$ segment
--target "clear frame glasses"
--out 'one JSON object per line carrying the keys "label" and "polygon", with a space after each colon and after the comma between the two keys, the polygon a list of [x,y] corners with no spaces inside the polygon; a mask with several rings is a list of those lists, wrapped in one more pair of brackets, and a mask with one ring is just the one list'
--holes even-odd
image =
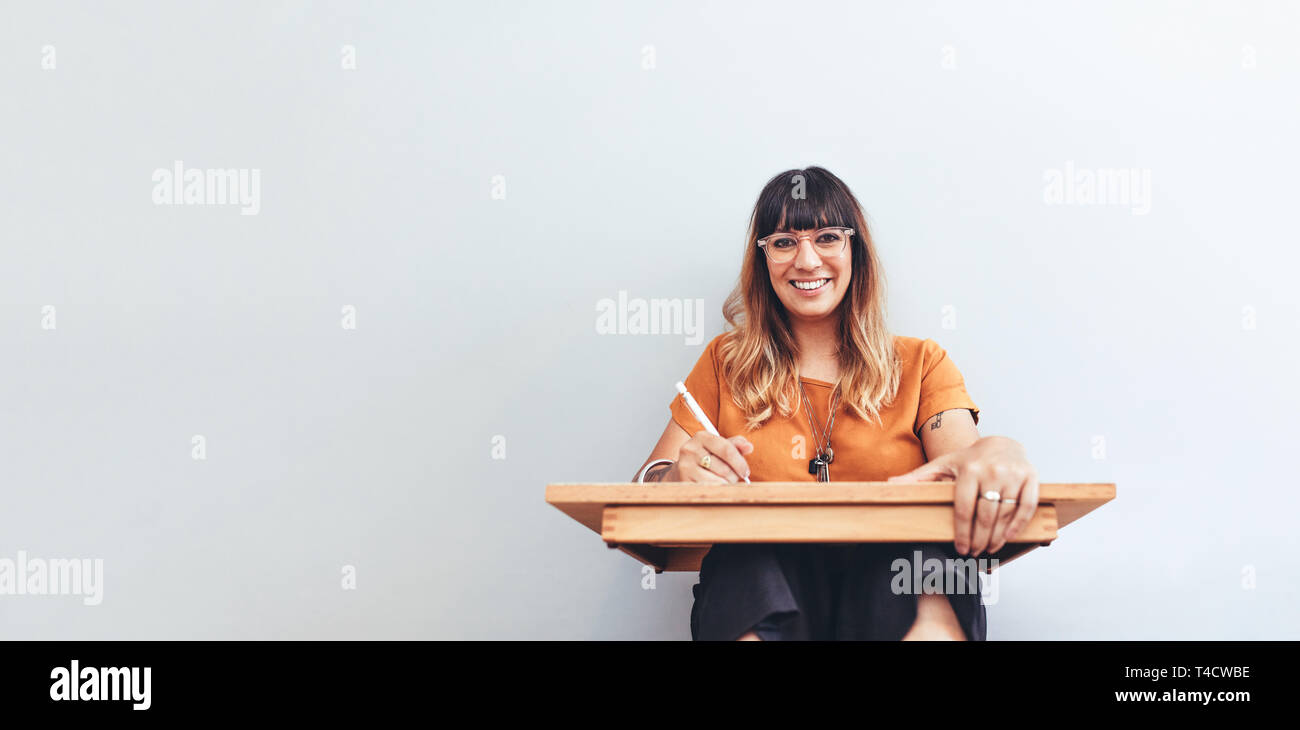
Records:
{"label": "clear frame glasses", "polygon": [[763,249],[771,262],[779,264],[786,263],[795,258],[798,250],[798,239],[811,238],[819,255],[828,256],[838,256],[842,253],[848,241],[855,232],[853,228],[841,227],[826,227],[809,234],[801,236],[788,232],[778,232],[758,240],[757,245]]}

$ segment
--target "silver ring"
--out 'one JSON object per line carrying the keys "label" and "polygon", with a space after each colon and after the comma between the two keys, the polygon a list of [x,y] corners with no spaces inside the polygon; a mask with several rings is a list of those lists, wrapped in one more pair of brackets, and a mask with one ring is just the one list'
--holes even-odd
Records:
{"label": "silver ring", "polygon": [[989,490],[984,493],[983,498],[993,502],[997,502],[1001,501],[1001,496],[999,492],[993,490]]}

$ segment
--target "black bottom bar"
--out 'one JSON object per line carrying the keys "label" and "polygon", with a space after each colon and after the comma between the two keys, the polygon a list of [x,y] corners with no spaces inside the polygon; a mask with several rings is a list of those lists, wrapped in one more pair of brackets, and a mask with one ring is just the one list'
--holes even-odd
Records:
{"label": "black bottom bar", "polygon": [[[271,715],[367,718],[413,712],[437,716],[474,704],[477,712],[513,709],[589,721],[592,702],[624,702],[631,716],[667,718],[663,710],[686,712],[703,697],[736,716],[774,702],[864,709],[863,700],[921,719],[986,717],[990,722],[1026,723],[1026,709],[1048,709],[1054,714],[1040,717],[1053,725],[1079,711],[1101,711],[1117,716],[1206,714],[1240,717],[1293,706],[1296,642],[1088,642],[862,643],[660,642],[10,642],[0,645],[0,705],[7,714],[24,710],[54,720],[65,716],[135,718],[250,719]],[[85,699],[114,690],[132,699]],[[74,691],[70,682],[74,660],[81,680]],[[143,694],[144,667],[150,668],[147,700]]]}

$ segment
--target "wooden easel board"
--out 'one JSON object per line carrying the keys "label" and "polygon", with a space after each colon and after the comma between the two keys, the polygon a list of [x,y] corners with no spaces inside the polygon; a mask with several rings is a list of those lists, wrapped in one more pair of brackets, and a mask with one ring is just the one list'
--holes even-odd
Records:
{"label": "wooden easel board", "polygon": [[[704,556],[714,543],[773,542],[813,543],[894,542],[954,542],[953,482],[834,482],[828,483],[780,482],[728,485],[680,483],[554,483],[546,486],[546,501],[597,533],[609,547],[619,549],[659,571],[697,571]],[[1002,564],[1056,539],[1058,530],[1116,497],[1116,486],[1109,483],[1040,483],[1039,504],[1031,521],[1016,539],[991,556]]]}

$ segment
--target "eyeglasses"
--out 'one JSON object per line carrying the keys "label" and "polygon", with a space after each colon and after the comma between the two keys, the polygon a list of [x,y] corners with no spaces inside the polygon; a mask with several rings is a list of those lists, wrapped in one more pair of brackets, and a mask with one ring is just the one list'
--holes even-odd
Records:
{"label": "eyeglasses", "polygon": [[779,264],[788,262],[796,256],[798,249],[798,239],[803,238],[811,238],[820,256],[837,256],[842,253],[848,241],[855,232],[853,228],[839,227],[826,227],[804,236],[797,236],[793,233],[783,232],[776,233],[758,240],[757,245],[765,251],[771,262]]}

